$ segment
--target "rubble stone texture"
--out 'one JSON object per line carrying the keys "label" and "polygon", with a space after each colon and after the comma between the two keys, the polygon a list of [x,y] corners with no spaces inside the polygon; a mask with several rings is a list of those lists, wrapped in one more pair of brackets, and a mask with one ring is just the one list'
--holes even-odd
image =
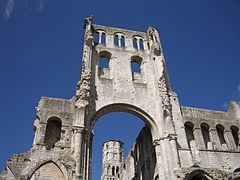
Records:
{"label": "rubble stone texture", "polygon": [[[123,160],[121,142],[113,140],[105,143],[103,147],[109,145],[110,150],[103,150],[114,155],[107,158],[104,153],[102,179],[113,180],[119,179],[124,180],[234,180],[240,179],[240,147],[239,143],[240,135],[240,106],[235,102],[230,102],[228,112],[223,112],[187,107],[183,107],[179,105],[177,94],[171,90],[158,31],[150,26],[146,32],[140,32],[92,24],[92,16],[85,19],[84,27],[85,31],[81,76],[76,88],[76,95],[69,100],[52,98],[42,97],[36,109],[36,118],[34,124],[35,136],[32,147],[29,151],[21,154],[14,154],[6,163],[5,170],[0,174],[0,179],[15,180],[90,180],[92,171],[92,155],[93,127],[99,117],[109,112],[120,111],[131,113],[141,118],[147,124],[140,133],[127,156]],[[118,148],[112,151],[114,142]],[[109,173],[106,164],[112,168]]]}

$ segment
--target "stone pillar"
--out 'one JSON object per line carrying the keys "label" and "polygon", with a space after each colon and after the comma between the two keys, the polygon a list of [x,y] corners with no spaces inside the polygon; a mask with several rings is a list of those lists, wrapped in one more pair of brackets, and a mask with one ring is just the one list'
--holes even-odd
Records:
{"label": "stone pillar", "polygon": [[111,48],[114,46],[114,40],[113,42],[114,38],[112,34],[106,34],[106,47]]}
{"label": "stone pillar", "polygon": [[99,32],[99,39],[98,43],[99,45],[102,41],[102,32]]}
{"label": "stone pillar", "polygon": [[211,128],[210,127],[209,132],[210,139],[213,145],[213,149],[216,150],[222,150],[222,147],[220,143],[217,131],[215,128]]}
{"label": "stone pillar", "polygon": [[197,144],[198,149],[205,149],[205,144],[203,138],[202,132],[200,127],[195,127],[193,130],[193,132],[194,138]]}
{"label": "stone pillar", "polygon": [[230,129],[226,129],[224,133],[224,136],[227,144],[228,150],[232,151],[236,149],[236,145],[233,137],[232,132]]}
{"label": "stone pillar", "polygon": [[[153,142],[153,146],[155,147],[156,157],[156,163],[158,170],[158,174],[160,178],[161,176],[161,180],[169,180],[168,173],[166,173],[168,170],[168,162],[166,161],[164,161],[164,155],[166,154],[165,149],[164,147],[163,149],[163,145],[164,141],[163,139],[159,140],[161,139],[155,139]],[[166,160],[166,157],[165,158]]]}
{"label": "stone pillar", "polygon": [[82,179],[82,174],[81,167],[82,169],[81,165],[82,166],[81,162],[82,162],[81,156],[82,152],[82,148],[83,140],[82,142],[83,132],[83,128],[81,127],[75,127],[77,126],[73,127],[73,133],[74,131],[73,135],[75,136],[74,141],[74,156],[76,163],[76,170],[75,168],[76,174],[76,179],[78,180]]}
{"label": "stone pillar", "polygon": [[140,45],[139,47],[140,42],[138,41],[140,41],[138,37],[137,39],[136,37],[137,49],[140,49]]}
{"label": "stone pillar", "polygon": [[92,174],[92,148],[93,136],[93,132],[90,132],[89,135],[89,142],[87,148],[87,156],[88,162],[87,160],[88,165],[87,163],[88,170],[86,179],[89,180],[93,179],[92,178],[91,176]]}
{"label": "stone pillar", "polygon": [[118,46],[121,47],[121,36],[122,35],[118,34]]}
{"label": "stone pillar", "polygon": [[173,164],[173,168],[176,169],[174,168],[179,168],[180,166],[180,161],[177,149],[177,135],[175,134],[170,134],[169,137],[169,141],[173,158],[174,159]]}

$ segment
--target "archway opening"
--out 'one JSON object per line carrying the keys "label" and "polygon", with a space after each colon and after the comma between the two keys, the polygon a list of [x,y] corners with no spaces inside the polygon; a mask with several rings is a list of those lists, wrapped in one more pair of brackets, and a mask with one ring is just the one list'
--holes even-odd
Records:
{"label": "archway opening", "polygon": [[208,178],[207,178],[203,175],[202,174],[198,174],[196,175],[189,180],[208,180]]}
{"label": "archway opening", "polygon": [[[149,127],[145,124],[143,120],[136,116],[126,112],[111,112],[104,115],[98,119],[94,126],[94,135],[92,149],[92,179],[100,179],[102,180],[114,178],[115,179],[129,179],[140,178],[136,176],[147,176],[151,179],[153,179],[156,163],[155,150],[152,144],[152,136]],[[123,143],[121,148],[121,142]],[[122,147],[123,151],[120,151]],[[142,171],[144,172],[136,172],[138,171]],[[128,171],[128,174],[125,173]]]}

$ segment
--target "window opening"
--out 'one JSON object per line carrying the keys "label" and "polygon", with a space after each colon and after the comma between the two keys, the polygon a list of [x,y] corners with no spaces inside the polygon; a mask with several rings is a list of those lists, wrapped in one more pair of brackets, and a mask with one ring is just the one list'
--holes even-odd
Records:
{"label": "window opening", "polygon": [[202,124],[201,125],[201,129],[204,141],[206,149],[208,149],[208,142],[210,142],[209,129],[209,125],[204,123]]}
{"label": "window opening", "polygon": [[121,36],[121,47],[125,47],[125,37],[123,36]]}
{"label": "window opening", "polygon": [[112,174],[114,177],[115,173],[115,166],[113,166],[112,169]]}
{"label": "window opening", "polygon": [[140,38],[139,45],[140,50],[144,50],[143,40],[141,39]]}
{"label": "window opening", "polygon": [[109,58],[105,57],[100,57],[99,67],[102,68],[109,68]]}
{"label": "window opening", "polygon": [[106,44],[106,33],[103,32],[101,36],[101,44]]}
{"label": "window opening", "polygon": [[232,134],[235,142],[237,148],[239,145],[239,139],[238,134],[239,130],[236,126],[232,126],[231,129]]}
{"label": "window opening", "polygon": [[114,37],[114,45],[119,46],[118,37],[117,33]]}
{"label": "window opening", "polygon": [[49,150],[52,148],[54,148],[56,142],[60,141],[61,133],[61,121],[59,119],[55,118],[51,119],[49,119],[47,123],[45,134],[44,142],[46,145],[46,149]]}
{"label": "window opening", "polygon": [[133,47],[136,49],[138,49],[137,40],[137,38],[133,38]]}
{"label": "window opening", "polygon": [[97,44],[99,43],[99,32],[95,32],[94,35],[94,43]]}
{"label": "window opening", "polygon": [[193,133],[193,127],[194,127],[192,123],[188,122],[186,123],[185,124],[185,130],[187,138],[187,140],[189,148],[191,147],[190,144],[192,140],[195,140]]}
{"label": "window opening", "polygon": [[222,125],[218,125],[216,126],[217,132],[219,139],[221,145],[226,144],[226,141],[224,137],[224,127]]}
{"label": "window opening", "polygon": [[132,61],[131,64],[132,73],[136,72],[137,73],[141,73],[141,66],[140,62]]}

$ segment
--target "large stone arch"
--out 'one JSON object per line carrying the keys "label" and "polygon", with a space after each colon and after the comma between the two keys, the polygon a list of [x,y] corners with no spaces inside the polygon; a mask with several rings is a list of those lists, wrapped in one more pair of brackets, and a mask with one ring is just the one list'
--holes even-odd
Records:
{"label": "large stone arch", "polygon": [[136,106],[130,104],[120,103],[116,103],[112,104],[109,104],[102,107],[97,111],[94,114],[90,119],[89,124],[88,123],[89,129],[91,129],[92,130],[95,124],[100,117],[106,114],[113,112],[126,112],[134,115],[138,117],[146,123],[146,124],[150,129],[152,133],[152,136],[157,139],[157,138],[161,138],[159,136],[158,129],[156,123],[150,115],[140,108]]}
{"label": "large stone arch", "polygon": [[100,108],[94,113],[90,117],[86,126],[87,131],[86,132],[86,150],[84,156],[84,161],[86,166],[88,166],[88,174],[85,176],[89,178],[87,179],[91,179],[92,163],[91,165],[92,159],[92,154],[91,149],[92,151],[93,134],[92,134],[95,123],[97,122],[100,117],[106,114],[113,112],[126,112],[136,116],[140,118],[149,128],[150,129],[153,140],[159,140],[159,131],[156,124],[154,120],[150,115],[140,108],[136,106],[130,104],[122,103],[112,103],[114,104],[109,104],[104,106]]}
{"label": "large stone arch", "polygon": [[33,167],[29,173],[28,180],[33,180],[37,179],[42,178],[45,180],[67,180],[69,179],[67,173],[68,175],[67,171],[63,165],[59,162],[51,160],[44,160],[40,162],[35,166]]}

